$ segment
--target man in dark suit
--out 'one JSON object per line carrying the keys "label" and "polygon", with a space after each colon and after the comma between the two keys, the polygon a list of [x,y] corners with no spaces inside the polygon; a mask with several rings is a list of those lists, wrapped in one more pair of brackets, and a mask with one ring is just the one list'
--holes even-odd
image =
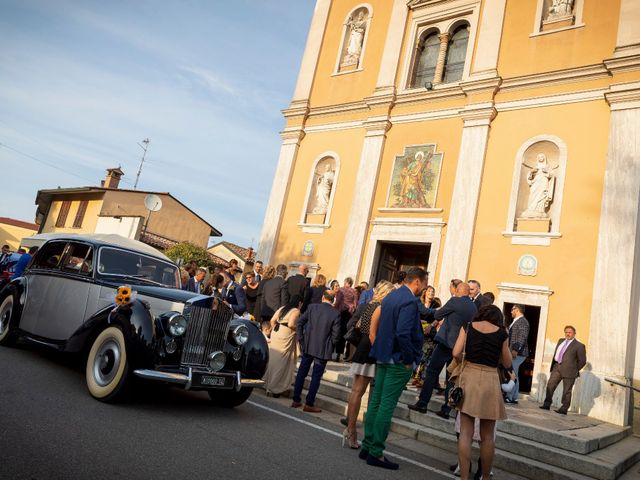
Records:
{"label": "man in dark suit", "polygon": [[[300,264],[298,268],[298,274],[288,277],[285,283],[289,298],[292,298],[297,295],[302,299],[306,299],[308,295],[310,287],[310,280],[307,276],[309,270],[306,264]],[[304,314],[304,308],[302,312]]]}
{"label": "man in dark suit", "polygon": [[334,347],[340,334],[340,314],[333,306],[334,294],[328,290],[323,293],[322,303],[310,305],[306,312],[302,314],[297,323],[296,332],[301,347],[302,355],[296,377],[291,407],[296,408],[301,406],[301,394],[305,380],[313,362],[313,370],[303,410],[307,412],[316,413],[322,412],[320,408],[314,406],[316,396],[327,362],[331,358]]}
{"label": "man in dark suit", "polygon": [[263,282],[262,291],[260,311],[261,315],[263,321],[270,321],[275,312],[281,307],[287,304],[289,297],[285,283],[285,279],[287,274],[287,267],[283,264],[279,264],[276,268],[276,276]]}
{"label": "man in dark suit", "polygon": [[469,296],[475,305],[478,310],[482,306],[485,301],[481,292],[481,287],[480,283],[476,280],[468,280],[469,290]]}
{"label": "man in dark suit", "polygon": [[365,419],[365,433],[360,454],[360,459],[366,459],[368,465],[394,470],[399,468],[399,464],[389,461],[383,454],[391,423],[391,419],[399,398],[422,355],[422,346],[424,339],[420,319],[417,299],[427,287],[427,271],[418,267],[412,267],[407,273],[401,286],[389,294],[382,302],[379,324],[370,353],[377,362],[375,381],[370,397]]}
{"label": "man in dark suit", "polygon": [[189,278],[186,285],[185,290],[195,293],[201,293],[204,286],[203,281],[206,275],[206,270],[203,268],[198,268],[194,270],[194,274],[193,277],[189,271]]}
{"label": "man in dark suit", "polygon": [[519,304],[514,304],[511,309],[511,313],[513,320],[508,327],[509,339],[509,346],[512,356],[512,368],[516,376],[515,385],[505,398],[505,402],[511,404],[517,404],[519,395],[520,384],[519,377],[519,369],[529,355],[528,340],[530,330],[530,326],[528,320],[524,316],[526,306]]}
{"label": "man in dark suit", "polygon": [[[436,344],[426,371],[426,377],[417,404],[407,406],[409,409],[423,413],[427,413],[427,407],[435,387],[439,380],[440,373],[444,367],[452,361],[452,350],[458,336],[461,327],[470,322],[477,313],[477,309],[469,295],[469,285],[461,281],[456,287],[455,296],[450,298],[443,306],[435,311],[434,316],[435,320],[443,320],[434,340]],[[447,381],[444,404],[436,414],[448,420],[450,410],[447,401],[451,385]]]}
{"label": "man in dark suit", "polygon": [[225,280],[221,294],[221,299],[229,305],[231,306],[235,314],[242,315],[246,310],[246,295],[244,290],[238,283],[234,281],[230,273],[224,270],[222,274]]}
{"label": "man in dark suit", "polygon": [[539,408],[547,410],[551,408],[553,394],[561,380],[563,383],[562,404],[560,408],[555,410],[557,413],[566,415],[571,404],[572,390],[576,378],[579,377],[579,372],[586,364],[586,352],[585,345],[575,339],[576,331],[573,326],[567,325],[564,330],[565,336],[559,340],[555,349],[553,359],[551,366],[551,371],[546,390],[546,396],[543,405]]}

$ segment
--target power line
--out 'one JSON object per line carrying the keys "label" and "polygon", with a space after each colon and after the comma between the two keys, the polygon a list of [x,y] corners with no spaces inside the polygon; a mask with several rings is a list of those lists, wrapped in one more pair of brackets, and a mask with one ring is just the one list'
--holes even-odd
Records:
{"label": "power line", "polygon": [[60,171],[67,174],[74,176],[83,180],[93,182],[93,180],[91,180],[78,174],[65,169],[30,155],[1,142],[0,141],[0,146],[31,159],[43,164]]}

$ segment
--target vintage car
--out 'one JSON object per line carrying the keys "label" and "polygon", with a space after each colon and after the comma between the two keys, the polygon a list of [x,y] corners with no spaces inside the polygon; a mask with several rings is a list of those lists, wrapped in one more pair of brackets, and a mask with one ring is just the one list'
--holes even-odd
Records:
{"label": "vintage car", "polygon": [[261,385],[268,360],[268,345],[258,327],[248,320],[235,317],[230,307],[214,298],[180,290],[179,268],[160,252],[140,242],[115,235],[98,234],[86,235],[58,234],[47,240],[37,252],[22,277],[13,280],[0,291],[0,345],[10,345],[20,338],[66,352],[82,353],[86,361],[86,384],[92,396],[101,401],[114,401],[124,394],[132,376],[192,390],[206,390],[214,404],[233,408],[247,400],[255,387]]}

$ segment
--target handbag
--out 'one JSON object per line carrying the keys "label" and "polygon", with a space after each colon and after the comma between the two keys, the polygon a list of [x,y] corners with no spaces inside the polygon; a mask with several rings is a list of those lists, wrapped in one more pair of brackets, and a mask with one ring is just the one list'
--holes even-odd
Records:
{"label": "handbag", "polygon": [[448,405],[452,408],[461,409],[464,399],[464,391],[460,383],[461,376],[465,366],[466,346],[470,328],[469,330],[470,323],[468,323],[462,355],[462,360],[460,361],[454,358],[454,359],[446,370],[450,373],[450,379],[455,385],[450,389],[447,401]]}
{"label": "handbag", "polygon": [[343,338],[352,345],[357,346],[360,342],[362,338],[362,333],[360,329],[360,319],[355,324],[348,329]]}

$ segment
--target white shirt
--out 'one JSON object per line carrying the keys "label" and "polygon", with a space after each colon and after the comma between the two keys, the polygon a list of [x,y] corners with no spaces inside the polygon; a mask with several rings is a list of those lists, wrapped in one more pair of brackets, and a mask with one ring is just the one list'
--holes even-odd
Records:
{"label": "white shirt", "polygon": [[509,332],[511,330],[516,321],[520,319],[521,318],[523,318],[522,314],[521,316],[516,317],[512,322],[508,328]]}

